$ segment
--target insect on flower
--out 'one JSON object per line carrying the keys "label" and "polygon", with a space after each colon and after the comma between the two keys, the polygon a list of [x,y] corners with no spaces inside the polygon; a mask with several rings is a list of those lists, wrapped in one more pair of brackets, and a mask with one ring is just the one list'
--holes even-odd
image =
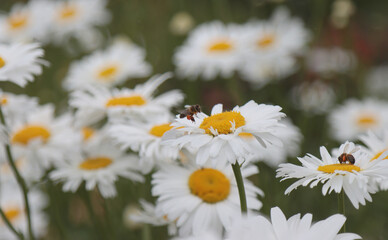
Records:
{"label": "insect on flower", "polygon": [[344,153],[341,154],[338,158],[340,164],[344,164],[348,163],[353,165],[355,163],[355,159],[353,155],[351,155],[359,150],[359,147],[357,147],[352,150],[348,153],[347,152],[347,148],[348,146],[349,145],[345,146]]}
{"label": "insect on flower", "polygon": [[194,105],[185,105],[186,109],[181,112],[179,116],[181,118],[182,118],[186,117],[187,119],[192,121],[195,122],[194,117],[192,117],[196,114],[201,112],[201,108],[200,105],[196,104]]}

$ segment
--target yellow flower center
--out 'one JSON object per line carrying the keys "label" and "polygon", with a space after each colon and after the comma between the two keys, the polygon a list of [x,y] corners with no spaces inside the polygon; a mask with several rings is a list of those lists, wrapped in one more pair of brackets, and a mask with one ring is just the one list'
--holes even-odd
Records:
{"label": "yellow flower center", "polygon": [[257,41],[257,46],[258,44],[259,48],[266,48],[274,44],[275,39],[274,35],[272,35],[268,34],[261,38]]}
{"label": "yellow flower center", "polygon": [[43,142],[47,142],[51,135],[49,130],[46,128],[42,126],[36,125],[28,125],[23,128],[14,134],[11,140],[13,144],[14,143],[18,143],[21,144],[26,145],[30,142],[28,141],[38,138],[42,138]]}
{"label": "yellow flower center", "polygon": [[208,51],[211,52],[225,52],[231,50],[233,46],[232,47],[232,43],[229,40],[225,39],[223,39],[215,42],[209,46]]}
{"label": "yellow flower center", "polygon": [[76,6],[70,4],[66,4],[61,10],[60,8],[59,17],[62,20],[67,20],[73,18],[77,15],[77,10]]}
{"label": "yellow flower center", "polygon": [[[376,154],[370,161],[376,160],[378,158],[386,151],[388,150],[388,149],[384,149],[384,150]],[[384,160],[388,160],[388,156],[384,158]]]}
{"label": "yellow flower center", "polygon": [[333,173],[337,170],[340,171],[344,171],[351,172],[355,171],[359,172],[361,170],[360,167],[350,164],[333,164],[329,165],[319,166],[317,170],[320,171],[327,173]]}
{"label": "yellow flower center", "polygon": [[2,105],[6,105],[8,103],[8,99],[5,97],[1,97],[0,100],[0,104]]}
{"label": "yellow flower center", "polygon": [[15,207],[11,207],[7,209],[4,209],[4,213],[7,219],[11,222],[17,218],[21,213],[21,210],[19,208]]}
{"label": "yellow flower center", "polygon": [[108,101],[106,104],[107,107],[122,106],[140,106],[145,104],[146,102],[146,100],[142,97],[138,95],[134,95],[134,96],[123,97],[113,98],[109,100]]}
{"label": "yellow flower center", "polygon": [[90,138],[95,134],[95,132],[92,128],[86,127],[82,128],[82,130],[83,140],[86,141]]}
{"label": "yellow flower center", "polygon": [[26,25],[28,20],[28,16],[25,14],[21,13],[17,13],[12,15],[8,18],[8,24],[10,28],[10,29],[14,30],[22,28]]}
{"label": "yellow flower center", "polygon": [[169,124],[171,123],[167,123],[167,124],[156,125],[151,128],[149,132],[152,136],[153,135],[157,137],[161,137],[165,134],[164,133],[173,128],[174,127]]}
{"label": "yellow flower center", "polygon": [[246,132],[242,132],[237,135],[240,137],[250,139],[250,138],[254,138],[253,134]]}
{"label": "yellow flower center", "polygon": [[114,76],[115,76],[118,71],[118,67],[115,65],[108,65],[110,66],[103,67],[98,73],[98,78],[101,79],[108,80],[112,80]]}
{"label": "yellow flower center", "polygon": [[235,123],[235,128],[237,128],[245,125],[245,118],[238,112],[232,111],[228,111],[230,112],[225,112],[216,114],[208,117],[204,119],[200,126],[200,128],[205,130],[207,134],[212,134],[210,130],[211,126],[214,130],[218,130],[218,134],[227,134],[232,133],[231,127],[233,122]]}
{"label": "yellow flower center", "polygon": [[0,68],[4,67],[6,63],[4,59],[0,56]]}
{"label": "yellow flower center", "polygon": [[372,127],[377,124],[377,120],[375,116],[371,115],[363,115],[358,118],[357,121],[358,126],[359,126],[366,129]]}
{"label": "yellow flower center", "polygon": [[112,159],[105,157],[96,157],[94,158],[88,158],[81,163],[80,162],[79,168],[86,170],[96,170],[102,168],[104,168],[108,166],[113,162]]}
{"label": "yellow flower center", "polygon": [[214,203],[222,201],[228,197],[230,190],[230,183],[227,177],[221,172],[217,170],[208,168],[204,168],[196,171],[192,173],[189,179],[188,183],[191,193],[197,196],[207,203]]}

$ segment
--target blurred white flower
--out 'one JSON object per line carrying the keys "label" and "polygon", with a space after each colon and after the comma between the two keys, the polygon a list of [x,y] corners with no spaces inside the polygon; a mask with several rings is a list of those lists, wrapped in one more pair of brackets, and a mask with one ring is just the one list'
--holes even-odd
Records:
{"label": "blurred white flower", "polygon": [[282,181],[293,178],[300,179],[286,189],[285,194],[289,194],[293,190],[300,186],[307,186],[314,187],[321,183],[323,184],[322,191],[323,196],[334,191],[339,194],[343,190],[355,208],[359,209],[359,204],[366,205],[366,200],[371,202],[372,200],[370,193],[375,193],[373,189],[369,188],[369,184],[377,180],[388,178],[388,161],[382,160],[388,156],[388,151],[385,152],[372,162],[369,155],[354,144],[350,142],[343,143],[337,152],[351,154],[355,160],[355,164],[347,163],[340,163],[337,155],[331,156],[326,148],[322,146],[320,150],[321,159],[309,154],[302,158],[297,159],[303,164],[300,166],[289,163],[279,165],[277,172],[277,177],[283,178]]}
{"label": "blurred white flower", "polygon": [[22,87],[24,87],[28,82],[32,82],[34,79],[34,75],[40,75],[42,72],[42,64],[48,64],[43,60],[41,58],[45,52],[40,48],[39,44],[33,43],[31,44],[0,44],[0,81],[9,81],[14,83]]}
{"label": "blurred white flower", "polygon": [[331,48],[314,48],[309,51],[306,56],[306,60],[307,66],[309,70],[316,73],[321,74],[321,76],[330,76],[334,74],[342,74],[347,73],[351,71],[356,67],[357,61],[356,57],[352,51],[344,49],[337,47],[333,47]]}
{"label": "blurred white flower", "polygon": [[[208,230],[214,231],[218,233],[222,232],[224,228],[228,228],[235,217],[241,214],[239,198],[237,186],[231,166],[222,162],[218,163],[215,167],[206,166],[200,167],[190,160],[187,164],[183,165],[173,164],[164,164],[160,166],[160,170],[153,174],[152,187],[152,194],[158,197],[157,204],[161,211],[158,215],[166,216],[168,219],[175,220],[181,236],[186,236]],[[244,179],[247,201],[248,210],[259,210],[263,204],[257,199],[257,195],[263,195],[263,192],[252,184],[246,177],[256,174],[258,170],[255,166],[249,165],[242,168],[242,175]]]}
{"label": "blurred white flower", "polygon": [[184,35],[186,34],[193,28],[194,24],[194,20],[192,16],[189,13],[185,12],[179,12],[175,14],[170,21],[169,28],[172,33],[176,35]]}
{"label": "blurred white flower", "polygon": [[334,138],[339,141],[354,140],[359,134],[364,133],[368,130],[379,132],[387,126],[388,122],[388,106],[386,102],[373,99],[358,100],[354,99],[350,99],[333,110],[327,118],[331,128],[331,133]]}
{"label": "blurred white flower", "polygon": [[137,156],[132,154],[126,154],[113,145],[110,140],[103,132],[99,137],[90,142],[84,143],[82,146],[82,153],[72,156],[72,158],[57,164],[57,168],[50,173],[50,178],[59,182],[64,182],[63,187],[63,191],[67,192],[70,191],[75,193],[84,181],[86,190],[91,191],[97,187],[103,198],[111,198],[117,195],[115,183],[121,177],[129,179],[133,181],[140,182],[144,181],[142,175],[137,172],[141,169],[138,164],[139,160]]}
{"label": "blurred white flower", "polygon": [[[0,190],[0,206],[4,213],[7,218],[15,228],[17,230],[22,232],[24,236],[28,236],[28,232],[27,217],[23,197],[21,193],[21,189],[19,187],[16,183],[9,183],[5,184],[2,184]],[[48,201],[46,197],[43,193],[36,189],[30,189],[28,196],[30,205],[31,217],[32,226],[35,237],[44,237],[47,231],[48,220],[43,211],[47,206]],[[19,240],[16,236],[0,218],[0,239],[9,240]]]}
{"label": "blurred white flower", "polygon": [[306,81],[298,85],[291,89],[291,97],[294,104],[295,108],[299,109],[311,114],[322,114],[327,112],[334,104],[336,99],[336,95],[334,89],[329,85],[322,81],[316,80],[311,82]]}
{"label": "blurred white flower", "polygon": [[112,121],[139,120],[143,121],[156,116],[160,118],[170,114],[170,108],[179,104],[183,99],[183,94],[178,90],[172,90],[164,93],[156,97],[153,96],[155,92],[162,83],[172,76],[169,72],[161,75],[156,75],[143,84],[139,84],[133,89],[121,88],[123,89],[114,89],[110,90],[104,87],[90,87],[85,90],[79,90],[72,93],[70,97],[70,106],[77,109],[76,114],[76,124],[79,126],[86,126],[97,122],[101,120],[106,116]]}
{"label": "blurred white flower", "polygon": [[67,40],[73,36],[77,36],[96,27],[105,25],[111,21],[111,15],[106,8],[107,2],[106,0],[66,0],[64,1],[56,1],[51,12],[47,13],[50,17],[51,27],[51,36],[54,43],[60,44]]}
{"label": "blurred white flower", "polygon": [[242,47],[240,37],[241,28],[236,25],[225,25],[218,21],[208,23],[204,23],[193,30],[189,35],[185,43],[176,50],[173,60],[176,67],[176,72],[179,77],[195,80],[199,77],[205,80],[214,80],[218,75],[224,78],[230,78],[241,63],[241,49]]}
{"label": "blurred white flower", "polygon": [[143,49],[128,41],[123,40],[119,40],[112,43],[107,49],[98,51],[82,59],[71,64],[68,74],[63,83],[65,88],[69,90],[75,90],[84,89],[91,86],[99,86],[112,87],[121,84],[131,78],[136,78],[148,76],[151,72],[151,67],[145,60],[145,53]]}
{"label": "blurred white flower", "polygon": [[24,119],[27,113],[34,111],[38,106],[38,99],[34,97],[30,97],[26,95],[16,95],[8,92],[4,92],[0,89],[0,104],[7,123],[11,123],[18,120],[19,119]]}
{"label": "blurred white flower", "polygon": [[0,14],[0,40],[7,42],[27,42],[38,41],[41,43],[46,43],[49,41],[51,28],[50,27],[50,14],[52,11],[53,1],[47,0],[33,0],[24,5],[18,3],[14,4],[8,14]]}
{"label": "blurred white flower", "polygon": [[266,218],[262,216],[248,217],[238,218],[229,229],[227,235],[226,240],[257,240],[261,239],[266,240],[346,240],[362,239],[357,234],[349,233],[345,233],[337,234],[347,219],[342,215],[336,214],[324,220],[312,224],[312,214],[307,214],[302,217],[299,213],[287,219],[278,206],[271,209],[271,217],[270,221]]}
{"label": "blurred white flower", "polygon": [[283,127],[278,121],[286,115],[280,111],[282,107],[262,104],[258,104],[252,100],[241,107],[237,106],[231,111],[227,111],[223,112],[223,104],[218,104],[213,107],[210,116],[203,113],[194,114],[194,121],[184,118],[176,118],[172,125],[174,128],[163,135],[164,144],[172,146],[176,146],[180,149],[185,148],[191,152],[197,152],[196,163],[202,165],[208,161],[215,165],[221,162],[233,164],[237,162],[240,164],[244,161],[249,159],[256,153],[258,146],[278,145],[282,145],[281,141],[275,134],[276,130]]}
{"label": "blurred white flower", "polygon": [[388,65],[384,65],[376,67],[375,67],[370,70],[366,77],[365,82],[365,88],[367,89],[368,93],[375,96],[377,95],[380,97],[386,98],[387,97],[388,85],[388,78],[387,80],[388,72]]}

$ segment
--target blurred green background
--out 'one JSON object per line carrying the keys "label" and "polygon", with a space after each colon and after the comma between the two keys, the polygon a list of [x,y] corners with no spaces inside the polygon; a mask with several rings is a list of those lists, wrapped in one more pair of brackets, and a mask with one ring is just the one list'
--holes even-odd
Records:
{"label": "blurred green background", "polygon": [[[180,12],[186,12],[192,16],[196,25],[218,19],[226,23],[243,23],[253,18],[265,19],[269,17],[275,8],[280,5],[288,6],[293,15],[302,19],[312,34],[311,46],[342,46],[355,52],[359,62],[357,69],[349,76],[339,76],[330,83],[335,87],[339,103],[350,97],[365,98],[365,73],[371,67],[388,61],[388,18],[387,13],[388,1],[353,1],[356,10],[346,27],[339,29],[332,26],[329,19],[334,1],[320,0],[292,0],[288,1],[236,0],[110,0],[108,6],[113,18],[108,26],[101,28],[107,42],[115,36],[122,35],[129,37],[132,41],[146,49],[148,62],[153,66],[153,73],[161,73],[175,70],[171,59],[175,49],[185,41],[187,35],[177,35],[170,32],[169,24],[174,15]],[[235,86],[222,79],[206,82],[175,79],[168,81],[159,89],[159,93],[175,88],[182,89],[186,95],[185,104],[201,104],[206,112],[216,103],[223,103],[229,107],[254,99],[257,102],[276,104],[282,106],[284,111],[301,130],[304,136],[300,156],[306,153],[318,154],[319,146],[335,147],[340,144],[332,140],[328,133],[328,126],[324,115],[308,115],[294,107],[289,100],[289,89],[296,84],[305,81],[307,77],[303,67],[298,72],[277,84],[270,84],[259,90],[253,90],[247,83],[237,79],[238,93]],[[265,192],[262,213],[269,214],[271,207],[279,206],[288,217],[297,213],[313,213],[315,220],[322,220],[337,212],[337,196],[333,194],[323,197],[320,188],[300,188],[286,197],[283,193],[293,180],[280,183],[275,177],[275,170],[260,162],[260,174],[251,179]],[[50,230],[46,239],[96,239],[90,233],[92,226],[81,198],[68,193],[63,193],[60,186],[49,185],[44,188],[50,195],[51,203],[47,210],[50,217]],[[16,93],[21,93],[39,97],[41,103],[54,103],[62,113],[67,107],[67,94],[61,87],[62,81],[66,74],[70,63],[85,56],[88,52],[72,54],[60,47],[48,45],[45,49],[46,53],[45,57],[51,64],[37,80],[23,89],[8,83],[0,83],[1,89]],[[356,209],[347,200],[347,230],[361,235],[363,239],[376,240],[388,239],[388,192],[379,192],[373,196],[373,202]],[[111,239],[139,239],[148,235],[146,227],[133,230],[125,227],[122,221],[123,209],[130,203],[136,204],[139,198],[152,199],[150,192],[150,177],[144,186],[134,185],[123,179],[118,185],[119,197],[107,201],[111,221],[116,230]],[[103,207],[105,201],[96,195],[92,200],[99,217],[103,218],[107,217]],[[152,227],[152,239],[167,239],[166,229],[162,227]],[[1,11],[7,12],[14,3],[27,1],[1,0],[0,5]],[[125,84],[130,87],[147,79],[136,79]],[[289,159],[290,162],[297,163],[297,159]],[[59,222],[63,227],[57,228]]]}

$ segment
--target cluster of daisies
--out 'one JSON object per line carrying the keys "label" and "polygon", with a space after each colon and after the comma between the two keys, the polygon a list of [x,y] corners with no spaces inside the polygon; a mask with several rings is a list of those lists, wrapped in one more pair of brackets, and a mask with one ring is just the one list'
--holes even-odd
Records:
{"label": "cluster of daisies", "polygon": [[[226,110],[222,104],[215,104],[208,115],[197,106],[190,105],[179,115],[175,109],[183,105],[184,95],[179,89],[161,92],[161,85],[175,76],[170,72],[152,75],[152,67],[145,59],[145,50],[126,39],[116,37],[106,48],[98,50],[72,63],[62,85],[69,93],[69,108],[57,115],[53,104],[40,105],[37,98],[0,91],[0,239],[31,239],[46,236],[49,220],[44,211],[48,204],[48,198],[41,188],[48,182],[57,184],[63,191],[78,194],[98,193],[104,199],[114,198],[119,194],[115,185],[120,181],[128,181],[134,184],[143,183],[151,176],[151,192],[156,200],[154,204],[140,199],[141,209],[126,216],[132,221],[159,226],[167,226],[171,239],[204,239],[215,240],[252,239],[345,240],[360,239],[360,235],[340,231],[346,220],[345,216],[336,214],[313,224],[311,214],[293,216],[288,219],[278,207],[272,208],[270,218],[263,216],[260,211],[265,193],[248,178],[259,173],[257,162],[263,162],[276,170],[280,180],[299,179],[286,189],[285,195],[300,186],[316,187],[321,183],[323,195],[333,192],[346,195],[356,209],[372,200],[371,194],[388,189],[388,132],[386,125],[388,111],[385,103],[377,100],[349,100],[333,111],[329,118],[334,138],[345,143],[329,152],[323,145],[320,149],[320,158],[310,154],[298,158],[301,165],[285,163],[288,157],[295,157],[300,153],[301,132],[283,112],[280,106],[257,103],[253,100]],[[260,87],[270,79],[284,77],[296,70],[299,55],[307,56],[310,71],[330,80],[333,73],[348,72],[356,63],[351,53],[339,49],[306,51],[306,44],[310,37],[302,22],[290,16],[286,9],[280,7],[269,20],[255,20],[240,26],[218,22],[204,24],[192,31],[184,45],[177,50],[174,59],[177,77],[212,79],[217,77],[230,78],[236,73]],[[23,87],[42,73],[44,67],[50,65],[43,59],[44,51],[40,46],[49,41],[58,42],[74,37],[94,36],[96,28],[108,22],[110,17],[102,0],[74,0],[57,2],[38,0],[22,5],[15,5],[10,14],[1,18],[0,29],[2,40],[10,42],[0,45],[0,81],[9,81]],[[126,81],[145,77],[149,79],[130,88],[125,86]],[[323,88],[320,82],[314,82],[317,93]],[[326,95],[320,95],[315,102],[321,104]],[[303,102],[313,103],[311,93]],[[348,141],[359,140],[362,146]],[[41,43],[24,43],[35,40]],[[82,23],[74,26],[73,21]]]}

